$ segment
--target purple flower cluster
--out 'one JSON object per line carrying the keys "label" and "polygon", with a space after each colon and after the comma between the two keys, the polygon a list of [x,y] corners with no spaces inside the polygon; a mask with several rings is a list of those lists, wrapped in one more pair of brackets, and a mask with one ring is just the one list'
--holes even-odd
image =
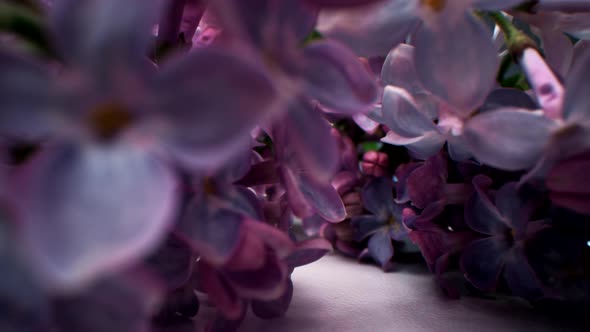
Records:
{"label": "purple flower cluster", "polygon": [[125,0],[0,1],[0,308],[1,331],[141,331],[188,320],[197,314],[203,298],[217,310],[206,327],[210,331],[236,331],[249,310],[264,320],[285,315],[297,286],[290,278],[295,268],[313,262],[332,251],[376,263],[385,271],[395,270],[395,262],[424,260],[447,295],[458,298],[462,289],[447,273],[457,271],[473,293],[517,295],[536,304],[559,303],[590,304],[590,97],[590,2],[575,0]]}

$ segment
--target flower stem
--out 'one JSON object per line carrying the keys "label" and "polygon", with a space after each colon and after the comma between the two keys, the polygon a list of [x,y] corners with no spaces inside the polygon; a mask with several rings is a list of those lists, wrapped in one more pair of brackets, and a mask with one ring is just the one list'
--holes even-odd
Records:
{"label": "flower stem", "polygon": [[487,16],[492,19],[501,30],[504,34],[508,50],[512,56],[516,59],[520,58],[525,49],[530,48],[537,49],[535,42],[528,36],[523,32],[514,26],[510,20],[506,16],[500,12],[496,12],[490,11],[491,12],[486,12]]}
{"label": "flower stem", "polygon": [[7,3],[0,3],[0,31],[7,32],[17,36],[26,41],[46,56],[57,57],[50,43],[46,33],[46,29],[41,18],[37,16],[34,12],[24,6]]}

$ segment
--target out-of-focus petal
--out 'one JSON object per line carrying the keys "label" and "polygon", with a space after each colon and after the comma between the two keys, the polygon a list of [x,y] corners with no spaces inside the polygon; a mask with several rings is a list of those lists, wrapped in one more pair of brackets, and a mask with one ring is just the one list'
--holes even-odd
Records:
{"label": "out-of-focus petal", "polygon": [[473,180],[475,191],[465,204],[465,221],[472,229],[480,233],[488,235],[501,235],[509,230],[510,224],[500,213],[496,207],[494,206],[487,193],[492,182],[488,177],[481,175],[477,175]]}
{"label": "out-of-focus petal", "polygon": [[397,44],[403,42],[417,25],[419,21],[415,14],[416,6],[416,1],[406,1],[388,0],[377,4],[358,8],[331,10],[323,10],[319,17],[317,28],[324,36],[340,41],[349,46],[356,53],[361,56],[384,56]]}
{"label": "out-of-focus petal", "polygon": [[463,19],[459,19],[449,24],[442,22],[431,29],[424,26],[418,30],[415,36],[415,60],[417,73],[423,86],[433,93],[458,109],[461,114],[468,114],[482,104],[495,83],[495,78],[499,63],[495,47],[492,42],[492,35],[485,25],[479,21],[469,13],[465,13]]}
{"label": "out-of-focus petal", "polygon": [[373,234],[369,240],[368,245],[368,249],[369,253],[384,269],[387,265],[393,256],[394,254],[394,250],[391,237],[385,228]]}
{"label": "out-of-focus petal", "polygon": [[74,288],[82,286],[103,274],[136,262],[139,258],[155,248],[164,237],[171,222],[176,204],[176,182],[171,170],[146,152],[123,145],[89,146],[69,145],[48,150],[44,159],[39,160],[25,187],[26,196],[23,202],[23,232],[32,256],[41,272],[48,282],[57,287]]}
{"label": "out-of-focus petal", "polygon": [[15,136],[19,138],[37,139],[53,133],[64,119],[59,107],[58,98],[49,71],[40,64],[16,54],[12,54],[4,50],[0,50],[0,90],[0,134]]}
{"label": "out-of-focus petal", "polygon": [[324,8],[328,8],[333,7],[337,8],[346,7],[365,6],[374,3],[379,2],[384,0],[304,0],[305,2]]}
{"label": "out-of-focus petal", "polygon": [[328,221],[333,222],[339,222],[345,219],[346,215],[346,211],[343,203],[335,188],[329,183],[323,183],[315,180],[302,173],[299,179],[299,188],[307,200],[314,208],[316,212]]}
{"label": "out-of-focus petal", "polygon": [[558,74],[562,77],[566,77],[569,72],[572,63],[574,50],[573,43],[563,32],[550,29],[543,29],[541,33],[542,34],[543,48],[547,64]]}
{"label": "out-of-focus petal", "polygon": [[554,191],[579,194],[590,194],[590,178],[585,174],[590,168],[590,153],[586,153],[580,154],[561,162],[552,168],[547,178],[547,185],[550,190]]}
{"label": "out-of-focus petal", "polygon": [[523,0],[474,0],[473,5],[475,8],[488,10],[492,10],[509,9],[523,3]]}
{"label": "out-of-focus petal", "polygon": [[484,113],[476,116],[466,123],[464,131],[465,142],[475,157],[482,163],[505,170],[520,170],[530,168],[540,159],[545,147],[549,140],[552,130],[557,125],[553,121],[545,117],[527,110],[513,109],[503,109],[492,112]]}
{"label": "out-of-focus petal", "polygon": [[163,245],[151,255],[147,259],[146,266],[165,283],[168,289],[175,289],[183,285],[189,278],[193,270],[194,257],[190,248],[175,235],[170,235]]}
{"label": "out-of-focus petal", "polygon": [[185,163],[190,167],[211,169],[225,162],[250,144],[250,133],[255,125],[263,123],[272,113],[276,100],[276,90],[266,73],[259,63],[252,61],[246,56],[240,58],[226,50],[207,48],[191,52],[176,59],[171,59],[161,68],[155,81],[153,95],[149,105],[154,111],[154,125],[166,143],[166,147],[180,161]]}
{"label": "out-of-focus petal", "polygon": [[145,54],[151,37],[152,26],[156,23],[161,3],[160,1],[129,0],[123,6],[119,0],[65,0],[57,1],[50,12],[57,44],[64,58],[73,64],[92,71],[100,77],[119,74],[115,71],[124,68],[134,68],[138,69],[145,64],[141,60],[145,58]]}
{"label": "out-of-focus petal", "polygon": [[312,216],[314,213],[311,203],[307,199],[299,187],[298,179],[292,170],[289,167],[283,166],[279,168],[279,174],[282,183],[287,193],[285,193],[289,206],[295,215],[301,218],[306,218]]}
{"label": "out-of-focus petal", "polygon": [[202,261],[200,261],[198,265],[199,280],[202,288],[207,294],[209,299],[223,315],[227,319],[238,319],[243,313],[245,305],[238,295],[223,276],[211,266]]}
{"label": "out-of-focus petal", "polygon": [[417,75],[414,60],[415,49],[412,45],[404,44],[402,43],[390,51],[386,58],[382,68],[381,75],[382,83],[385,85],[393,85],[401,88],[411,93],[419,92],[424,90],[422,87]]}
{"label": "out-of-focus petal", "polygon": [[590,76],[583,74],[590,72],[590,51],[587,51],[582,57],[577,60],[568,77],[566,83],[566,94],[563,111],[563,116],[569,123],[590,123],[590,109],[588,106],[590,103],[590,94],[587,92],[590,91]]}
{"label": "out-of-focus petal", "polygon": [[351,225],[354,231],[354,239],[357,241],[361,241],[373,234],[381,227],[386,225],[387,220],[380,219],[373,215],[362,215],[351,218]]}
{"label": "out-of-focus petal", "polygon": [[289,272],[286,264],[282,262],[274,255],[267,253],[265,256],[265,264],[261,268],[254,270],[225,270],[223,275],[241,297],[263,300],[274,300],[281,296],[286,289]]}
{"label": "out-of-focus petal", "polygon": [[122,331],[139,332],[147,330],[150,325],[150,319],[161,300],[160,289],[144,276],[138,276],[132,275],[118,275],[101,280],[90,287],[79,293],[54,299],[52,309],[53,318],[60,331],[87,331],[91,332]]}
{"label": "out-of-focus petal", "polygon": [[268,319],[284,316],[290,304],[293,294],[293,282],[289,279],[285,290],[283,294],[278,298],[274,300],[266,301],[253,300],[251,303],[253,313],[259,318]]}
{"label": "out-of-focus petal", "polygon": [[499,88],[492,91],[488,96],[486,100],[480,109],[480,112],[484,112],[507,107],[514,107],[522,109],[528,109],[533,110],[538,108],[534,100],[527,94],[524,91],[513,88]]}
{"label": "out-of-focus petal", "polygon": [[303,54],[305,61],[301,73],[307,81],[307,93],[328,108],[340,113],[351,114],[367,110],[376,100],[378,91],[375,79],[359,60],[357,56],[344,46],[331,40],[312,43],[303,49]]}
{"label": "out-of-focus petal", "polygon": [[285,260],[289,267],[293,268],[305,265],[313,262],[318,260],[322,257],[329,252],[333,250],[332,246],[328,240],[321,238],[313,238],[301,242],[297,244],[295,251],[288,256]]}
{"label": "out-of-focus petal", "polygon": [[501,237],[492,237],[478,240],[477,240],[466,247],[461,257],[460,262],[461,268],[465,275],[466,279],[470,281],[476,287],[483,290],[494,290],[503,267],[506,255],[510,247],[506,241]]}
{"label": "out-of-focus petal", "polygon": [[528,48],[523,51],[520,63],[525,73],[540,106],[543,110],[546,116],[553,119],[559,119],[562,117],[564,96],[565,95],[563,86],[538,51],[532,48]]}

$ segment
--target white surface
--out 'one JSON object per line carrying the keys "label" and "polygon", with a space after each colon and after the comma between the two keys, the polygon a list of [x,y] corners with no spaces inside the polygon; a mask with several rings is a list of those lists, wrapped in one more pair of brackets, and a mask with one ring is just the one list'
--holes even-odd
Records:
{"label": "white surface", "polygon": [[[403,271],[384,273],[378,268],[368,265],[360,265],[354,261],[332,255],[312,264],[296,269],[293,275],[295,288],[294,297],[286,316],[278,319],[270,320],[262,320],[249,313],[239,332],[312,331],[316,332],[377,331],[397,331],[402,332],[427,331],[476,332],[523,331],[583,331],[571,321],[560,322],[548,319],[520,302],[510,303],[464,297],[459,300],[451,300],[443,297],[430,274],[418,271]],[[211,312],[206,303],[202,303],[196,326],[202,326],[203,320]]]}

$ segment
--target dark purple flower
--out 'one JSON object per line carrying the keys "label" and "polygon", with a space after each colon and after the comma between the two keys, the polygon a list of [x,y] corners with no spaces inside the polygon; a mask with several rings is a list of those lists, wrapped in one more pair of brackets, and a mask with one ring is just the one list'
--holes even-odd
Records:
{"label": "dark purple flower", "polygon": [[534,206],[531,201],[523,198],[516,188],[516,183],[511,182],[504,185],[496,192],[494,203],[490,197],[490,186],[492,181],[484,176],[476,176],[473,181],[476,190],[466,205],[465,210],[465,221],[472,229],[486,237],[474,241],[466,247],[461,257],[461,267],[467,279],[474,285],[483,290],[494,290],[500,277],[503,276],[512,292],[516,295],[531,299],[537,299],[543,295],[543,288],[534,271],[528,262],[525,250],[526,242],[541,230],[546,227],[544,221],[530,221]]}
{"label": "dark purple flower", "polygon": [[583,214],[590,214],[590,185],[587,174],[590,166],[590,152],[586,152],[571,157],[558,163],[549,171],[546,181],[547,188],[549,189],[552,202],[559,206],[563,206]]}

